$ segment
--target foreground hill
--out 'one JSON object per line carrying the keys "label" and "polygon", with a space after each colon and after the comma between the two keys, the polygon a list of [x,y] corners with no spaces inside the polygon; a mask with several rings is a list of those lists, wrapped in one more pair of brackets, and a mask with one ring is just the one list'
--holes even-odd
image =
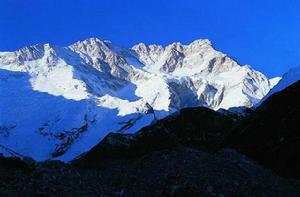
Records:
{"label": "foreground hill", "polygon": [[300,130],[299,126],[300,118],[300,80],[280,92],[275,93],[266,100],[249,116],[242,121],[234,128],[229,140],[233,146],[254,159],[283,175],[291,176],[299,178],[300,176]]}
{"label": "foreground hill", "polygon": [[129,134],[111,133],[104,138],[99,144],[73,162],[74,163],[80,166],[93,167],[101,167],[106,160],[123,159],[129,159],[138,157],[154,151],[158,151],[168,149],[172,149],[181,146],[200,148],[207,151],[215,151],[221,148],[223,145],[224,138],[229,132],[237,120],[234,118],[220,113],[207,108],[186,108],[179,111],[178,113],[158,121],[151,125],[146,127],[134,134]]}
{"label": "foreground hill", "polygon": [[286,180],[259,166],[259,165],[233,150],[227,149],[213,154],[194,149],[181,147],[170,150],[158,151],[151,152],[143,156],[126,160],[116,160],[100,168],[78,168],[59,162],[54,161],[39,163],[35,165],[31,164],[29,169],[17,161],[4,162],[0,160],[0,188],[1,196],[78,196],[173,196],[254,196],[288,196],[295,197],[300,195],[300,189],[296,182],[292,180]]}

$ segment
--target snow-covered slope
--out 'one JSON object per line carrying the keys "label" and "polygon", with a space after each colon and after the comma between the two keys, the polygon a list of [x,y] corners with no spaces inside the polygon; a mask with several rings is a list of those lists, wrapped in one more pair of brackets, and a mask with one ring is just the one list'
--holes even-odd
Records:
{"label": "snow-covered slope", "polygon": [[106,41],[95,38],[91,38],[66,47],[53,46],[49,44],[29,46],[13,52],[0,52],[0,143],[1,147],[0,151],[9,156],[8,150],[12,150],[21,154],[30,156],[37,160],[44,160],[53,158],[68,161],[87,151],[96,144],[109,132],[134,132],[149,124],[157,118],[161,118],[183,107],[204,106],[215,109],[245,106],[249,107],[259,102],[276,82],[270,80],[261,73],[254,70],[249,66],[241,66],[236,62],[226,55],[214,49],[208,40],[197,40],[188,45],[175,43],[165,46],[139,44],[130,49],[123,48]]}
{"label": "snow-covered slope", "polygon": [[286,73],[284,74],[282,78],[279,78],[278,82],[276,84],[262,100],[263,101],[265,100],[273,94],[282,90],[291,85],[299,80],[300,80],[300,65],[291,69]]}

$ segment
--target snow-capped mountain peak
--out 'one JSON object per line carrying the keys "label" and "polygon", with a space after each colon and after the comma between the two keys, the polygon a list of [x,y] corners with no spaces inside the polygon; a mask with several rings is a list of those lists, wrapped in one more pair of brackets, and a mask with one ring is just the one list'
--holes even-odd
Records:
{"label": "snow-capped mountain peak", "polygon": [[257,103],[270,89],[275,84],[276,80],[271,81],[261,73],[248,66],[242,66],[225,54],[214,49],[210,41],[206,39],[195,41],[187,45],[176,42],[166,46],[139,44],[134,46],[130,49],[118,46],[108,41],[95,38],[90,38],[65,47],[56,46],[51,44],[37,45],[22,48],[14,52],[0,52],[0,144],[24,155],[30,156],[38,160],[44,160],[54,158],[68,161],[88,150],[96,144],[109,132],[134,132],[149,124],[157,118],[161,118],[184,107],[203,106],[215,109],[245,106],[250,107]]}

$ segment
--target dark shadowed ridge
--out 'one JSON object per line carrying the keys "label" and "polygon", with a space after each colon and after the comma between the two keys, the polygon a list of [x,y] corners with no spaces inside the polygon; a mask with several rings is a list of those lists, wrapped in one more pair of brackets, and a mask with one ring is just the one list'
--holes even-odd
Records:
{"label": "dark shadowed ridge", "polygon": [[107,136],[97,145],[77,160],[73,162],[80,166],[89,166],[100,167],[109,159],[127,159],[137,157],[155,151],[175,148],[179,146],[183,146],[200,148],[207,151],[214,151],[220,149],[224,137],[233,125],[236,120],[232,117],[219,113],[207,108],[200,107],[198,108],[186,108],[179,111],[181,112],[158,121],[152,125],[146,127],[134,134],[129,134],[111,133]]}
{"label": "dark shadowed ridge", "polygon": [[300,80],[282,91],[274,94],[265,101],[249,116],[243,120],[234,128],[232,133],[228,138],[232,147],[236,148],[245,154],[258,161],[262,164],[272,169],[282,175],[300,178],[300,129],[299,125],[300,121]]}

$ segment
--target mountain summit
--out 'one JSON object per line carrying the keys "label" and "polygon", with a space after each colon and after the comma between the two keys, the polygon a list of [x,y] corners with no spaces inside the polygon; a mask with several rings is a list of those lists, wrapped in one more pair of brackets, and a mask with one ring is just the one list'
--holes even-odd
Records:
{"label": "mountain summit", "polygon": [[132,133],[160,118],[164,117],[185,107],[202,106],[216,110],[222,108],[227,109],[233,107],[250,107],[256,104],[265,96],[278,80],[269,80],[266,76],[247,65],[241,66],[227,55],[215,50],[209,40],[197,40],[187,45],[179,43],[173,43],[167,46],[138,44],[129,49],[115,45],[108,41],[95,38],[91,38],[86,40],[77,42],[67,47],[61,47],[48,44],[25,47],[13,52],[0,52],[0,151],[8,156],[16,152],[40,161],[55,158],[65,161],[69,161],[89,150],[110,132]]}

